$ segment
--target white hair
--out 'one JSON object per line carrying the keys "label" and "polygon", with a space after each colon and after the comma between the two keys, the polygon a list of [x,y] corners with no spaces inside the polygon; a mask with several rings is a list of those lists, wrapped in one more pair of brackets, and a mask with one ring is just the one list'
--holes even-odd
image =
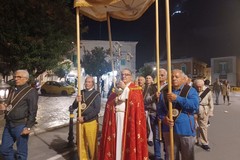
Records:
{"label": "white hair", "polygon": [[18,72],[22,73],[24,77],[28,78],[29,80],[29,72],[26,70],[17,70],[16,69],[15,74]]}
{"label": "white hair", "polygon": [[195,79],[194,81],[194,85],[199,85],[203,86],[204,84],[204,80],[200,79]]}

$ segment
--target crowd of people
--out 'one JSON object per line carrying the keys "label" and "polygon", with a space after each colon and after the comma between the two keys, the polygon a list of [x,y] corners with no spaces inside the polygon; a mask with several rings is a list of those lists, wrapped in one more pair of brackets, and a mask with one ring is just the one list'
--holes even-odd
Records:
{"label": "crowd of people", "polygon": [[[194,147],[199,146],[206,151],[210,151],[208,132],[209,118],[213,116],[214,107],[213,92],[215,95],[215,104],[219,105],[219,95],[222,93],[224,105],[226,100],[228,105],[230,104],[229,94],[230,92],[230,86],[227,80],[221,83],[218,78],[213,84],[212,91],[209,86],[210,81],[201,79],[191,80],[182,70],[176,69],[172,70],[171,75],[171,91],[167,79],[167,71],[161,67],[159,70],[159,77],[155,80],[151,75],[143,76],[138,76],[134,82],[132,71],[126,68],[121,71],[121,79],[111,90],[109,94],[105,109],[100,143],[98,146],[98,117],[101,107],[101,94],[94,87],[95,82],[93,77],[89,76],[85,78],[84,88],[76,98],[72,105],[73,109],[81,108],[81,116],[78,113],[77,122],[81,124],[81,132],[78,137],[81,141],[81,147],[80,160],[96,159],[103,160],[116,160],[129,159],[144,160],[149,158],[148,146],[153,146],[154,150],[154,160],[169,160],[172,155],[177,160],[194,160]],[[32,126],[34,125],[36,117],[38,96],[36,91],[27,85],[29,75],[26,70],[17,70],[14,75],[16,86],[11,89],[9,98],[6,104],[0,104],[0,109],[5,111],[6,126],[5,126],[2,139],[1,154],[5,159],[27,159],[28,152],[27,145]],[[16,141],[17,147],[17,151],[15,155],[13,146]],[[173,137],[169,136],[171,128],[173,131]],[[174,145],[172,151],[171,142],[173,139]],[[172,113],[168,113],[170,105]],[[157,84],[156,80],[160,80]]]}
{"label": "crowd of people", "polygon": [[[216,97],[215,104],[219,104],[219,94],[222,92],[224,104],[226,99],[230,104],[229,97],[230,87],[226,80],[222,84],[218,79],[213,84],[212,90],[210,89],[208,80],[198,79],[193,80],[185,74],[182,70],[176,69],[172,70],[171,74],[172,82],[172,90],[168,91],[167,72],[164,68],[159,69],[159,85],[156,84],[156,80],[151,75],[143,76],[139,76],[134,81],[131,69],[125,69],[121,70],[121,79],[116,85],[111,88],[105,108],[100,145],[97,145],[97,136],[98,126],[97,121],[101,103],[101,94],[94,89],[94,81],[93,77],[87,77],[85,81],[85,89],[81,91],[81,96],[78,96],[73,104],[73,109],[79,107],[77,102],[81,102],[81,107],[82,113],[78,117],[78,122],[82,124],[82,128],[80,136],[82,147],[80,158],[83,159],[115,160],[130,159],[148,159],[150,155],[148,151],[149,146],[153,146],[154,150],[153,160],[159,160],[164,159],[169,160],[172,153],[176,160],[194,160],[194,146],[199,146],[206,151],[210,151],[208,136],[208,131],[209,119],[213,114],[214,107],[213,98],[213,92]],[[171,142],[170,129],[173,128],[173,142],[174,140],[173,152],[171,149]],[[170,102],[172,105],[172,119],[169,115],[169,107]]]}

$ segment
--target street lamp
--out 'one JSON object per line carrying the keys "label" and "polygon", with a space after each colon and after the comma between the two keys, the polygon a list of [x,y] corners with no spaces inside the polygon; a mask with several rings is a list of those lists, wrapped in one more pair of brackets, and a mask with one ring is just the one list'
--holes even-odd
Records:
{"label": "street lamp", "polygon": [[10,85],[6,84],[2,78],[0,85],[0,103],[5,103],[8,97],[9,93]]}

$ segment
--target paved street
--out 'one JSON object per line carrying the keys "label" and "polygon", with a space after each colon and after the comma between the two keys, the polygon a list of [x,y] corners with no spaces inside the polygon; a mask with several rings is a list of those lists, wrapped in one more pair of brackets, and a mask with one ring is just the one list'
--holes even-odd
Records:
{"label": "paved street", "polygon": [[[29,160],[76,160],[76,151],[72,148],[68,148],[68,134],[69,130],[68,126],[69,120],[69,115],[68,108],[74,100],[74,97],[40,97],[39,102],[38,123],[34,130],[34,134],[30,137],[29,146]],[[211,118],[211,125],[209,129],[209,136],[211,151],[207,152],[203,150],[197,146],[195,147],[196,153],[196,160],[204,159],[207,160],[238,160],[240,156],[239,148],[240,142],[240,127],[237,122],[240,120],[239,116],[240,112],[239,104],[240,102],[240,93],[236,94],[231,94],[231,105],[227,105],[221,104],[219,105],[215,105],[214,117]],[[102,109],[100,115],[99,123],[102,124],[102,118],[104,110],[104,104],[107,99],[103,99]],[[150,153],[154,152],[153,151],[153,147],[149,148]],[[2,120],[1,125],[0,131],[2,134]]]}

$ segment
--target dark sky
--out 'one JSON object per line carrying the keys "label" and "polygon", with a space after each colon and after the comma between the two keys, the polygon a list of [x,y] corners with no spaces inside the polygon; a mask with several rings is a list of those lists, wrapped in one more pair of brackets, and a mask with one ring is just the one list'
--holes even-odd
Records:
{"label": "dark sky", "polygon": [[[224,56],[240,56],[240,0],[170,0],[171,15],[171,50],[172,58],[195,57],[209,64],[210,64],[210,58]],[[135,21],[129,22],[111,19],[112,39],[116,41],[138,41],[137,50],[137,68],[141,67],[146,62],[155,61],[155,3],[145,13],[142,17]],[[83,39],[94,40],[108,40],[107,27],[107,22],[96,22],[85,17],[84,24],[89,26],[89,31],[83,35]],[[159,0],[160,34],[160,56],[162,59],[166,59],[165,29],[165,7],[164,0]]]}

